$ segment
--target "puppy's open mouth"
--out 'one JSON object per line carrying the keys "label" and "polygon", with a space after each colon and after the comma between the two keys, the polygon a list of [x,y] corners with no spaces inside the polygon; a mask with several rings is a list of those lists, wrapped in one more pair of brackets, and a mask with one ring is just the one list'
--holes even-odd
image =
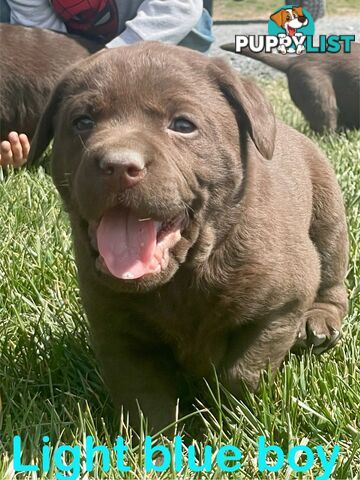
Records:
{"label": "puppy's open mouth", "polygon": [[169,261],[169,252],[181,238],[181,231],[184,225],[184,215],[177,216],[169,221],[162,222],[147,218],[138,218],[131,210],[118,207],[109,210],[103,215],[99,223],[89,225],[89,233],[92,245],[99,253],[96,266],[104,273],[110,274],[119,279],[128,280],[138,279],[145,275],[158,273],[167,268]]}
{"label": "puppy's open mouth", "polygon": [[292,27],[289,25],[287,25],[287,34],[290,36],[294,36],[296,32],[296,29]]}

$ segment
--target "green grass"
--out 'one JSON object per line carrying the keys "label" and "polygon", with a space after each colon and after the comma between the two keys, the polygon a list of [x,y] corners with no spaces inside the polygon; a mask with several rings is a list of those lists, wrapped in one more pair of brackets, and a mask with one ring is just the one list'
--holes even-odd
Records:
{"label": "green grass", "polygon": [[[280,7],[285,3],[278,0],[222,0],[213,0],[214,16],[215,20],[225,20],[264,19],[268,19],[270,14]],[[326,5],[326,15],[360,15],[360,9],[358,0],[327,0]]]}
{"label": "green grass", "polygon": [[[79,300],[75,266],[73,261],[69,226],[49,177],[41,170],[30,173],[23,171],[10,177],[0,185],[0,472],[0,480],[12,479],[12,436],[19,433],[26,443],[25,458],[39,464],[42,435],[49,435],[53,443],[81,444],[86,435],[92,435],[97,443],[111,445],[117,435],[124,435],[131,445],[131,434],[114,414],[100,377],[87,337],[87,326]],[[238,401],[221,391],[209,393],[190,424],[193,431],[202,431],[195,445],[211,444],[215,447],[226,444],[236,444],[244,454],[241,473],[223,475],[218,470],[203,476],[193,474],[185,468],[178,477],[173,473],[144,475],[138,450],[134,446],[129,454],[129,463],[133,470],[132,474],[119,475],[114,468],[108,473],[103,473],[99,465],[91,478],[98,479],[190,478],[217,479],[287,479],[296,478],[313,479],[322,472],[317,460],[312,470],[301,477],[284,468],[279,474],[261,474],[257,471],[255,442],[259,434],[287,449],[292,445],[305,444],[311,447],[321,445],[331,450],[335,444],[340,445],[341,451],[333,479],[355,479],[359,474],[359,429],[360,382],[359,367],[360,347],[359,339],[360,279],[359,247],[360,240],[360,132],[319,136],[312,133],[295,107],[289,108],[288,92],[282,79],[263,84],[279,116],[317,142],[335,167],[345,197],[350,231],[351,251],[348,279],[350,311],[344,326],[344,338],[336,348],[320,357],[308,353],[301,357],[290,356],[271,387],[265,374],[258,395],[246,394],[245,402]],[[52,470],[46,478],[55,478],[55,467],[52,463]],[[23,475],[15,478],[37,478]]]}

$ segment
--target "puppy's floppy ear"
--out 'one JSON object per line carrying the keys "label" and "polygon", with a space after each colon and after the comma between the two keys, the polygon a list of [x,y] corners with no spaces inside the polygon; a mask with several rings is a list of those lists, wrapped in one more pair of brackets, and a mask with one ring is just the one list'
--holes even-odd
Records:
{"label": "puppy's floppy ear", "polygon": [[223,95],[229,103],[234,111],[240,129],[246,129],[261,155],[267,159],[272,159],[275,146],[276,126],[274,112],[269,102],[253,82],[242,79],[232,71],[231,67],[221,59],[216,59],[211,62],[210,74],[214,79]]}
{"label": "puppy's floppy ear", "polygon": [[300,17],[301,17],[305,16],[303,11],[302,7],[293,7],[293,11]]}
{"label": "puppy's floppy ear", "polygon": [[284,22],[284,10],[281,10],[275,13],[270,16],[270,19],[275,22],[278,26],[282,27]]}
{"label": "puppy's floppy ear", "polygon": [[54,135],[54,122],[53,120],[58,110],[63,90],[61,83],[58,83],[54,89],[47,103],[38,123],[34,136],[31,142],[31,146],[27,163],[27,167],[37,166],[39,165],[41,157],[50,143]]}

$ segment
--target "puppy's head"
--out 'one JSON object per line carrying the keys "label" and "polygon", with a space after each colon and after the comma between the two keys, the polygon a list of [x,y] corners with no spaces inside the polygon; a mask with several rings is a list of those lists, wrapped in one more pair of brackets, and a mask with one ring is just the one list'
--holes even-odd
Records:
{"label": "puppy's head", "polygon": [[77,65],[62,78],[55,89],[39,124],[31,148],[29,164],[36,162],[53,137],[52,176],[75,225],[75,241],[81,243],[80,254],[86,255],[100,281],[117,290],[128,291],[142,291],[151,289],[168,281],[184,262],[189,267],[205,262],[227,235],[234,217],[231,213],[239,201],[244,184],[245,154],[250,149],[260,162],[271,158],[274,149],[275,125],[273,113],[268,103],[252,84],[240,80],[223,61],[210,59],[184,48],[167,46],[155,43],[144,43],[139,45],[102,52]]}

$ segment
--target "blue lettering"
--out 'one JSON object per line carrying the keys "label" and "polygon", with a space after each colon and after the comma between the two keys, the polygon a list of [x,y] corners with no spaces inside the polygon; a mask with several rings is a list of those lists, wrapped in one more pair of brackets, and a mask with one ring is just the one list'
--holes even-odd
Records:
{"label": "blue lettering", "polygon": [[[279,471],[282,467],[284,463],[284,454],[282,450],[279,446],[273,445],[265,446],[265,437],[261,435],[258,439],[258,468],[261,473],[266,470],[270,472],[275,472]],[[276,455],[276,463],[273,465],[269,465],[267,462],[267,454],[270,452],[274,452]]]}

